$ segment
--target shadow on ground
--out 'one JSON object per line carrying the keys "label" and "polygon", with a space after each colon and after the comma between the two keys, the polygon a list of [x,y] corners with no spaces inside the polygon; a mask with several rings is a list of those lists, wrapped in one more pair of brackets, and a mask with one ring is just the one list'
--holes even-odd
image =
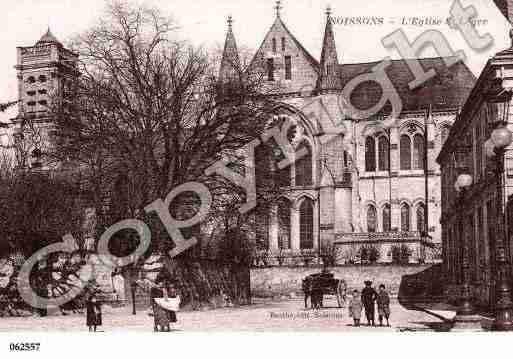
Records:
{"label": "shadow on ground", "polygon": [[436,264],[423,271],[414,274],[402,276],[398,296],[399,303],[408,310],[421,311],[438,319],[442,322],[428,323],[418,323],[425,325],[431,329],[437,331],[449,331],[453,318],[449,318],[446,313],[455,312],[457,308],[453,305],[449,304],[444,295],[444,285],[442,279],[442,268],[441,264]]}

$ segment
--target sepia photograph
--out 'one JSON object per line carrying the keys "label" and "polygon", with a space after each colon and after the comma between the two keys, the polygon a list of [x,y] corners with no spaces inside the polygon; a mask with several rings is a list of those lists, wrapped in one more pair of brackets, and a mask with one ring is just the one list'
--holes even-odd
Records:
{"label": "sepia photograph", "polygon": [[[1,5],[0,121],[0,352],[10,358],[25,352],[54,359],[80,347],[83,355],[191,355],[194,346],[210,357],[224,344],[256,356],[286,356],[306,356],[335,355],[344,345],[343,354],[363,356],[420,357],[437,355],[434,335],[448,346],[488,345],[474,339],[487,332],[500,349],[513,327],[513,0],[188,0],[4,0]],[[188,343],[182,353],[177,342]]]}

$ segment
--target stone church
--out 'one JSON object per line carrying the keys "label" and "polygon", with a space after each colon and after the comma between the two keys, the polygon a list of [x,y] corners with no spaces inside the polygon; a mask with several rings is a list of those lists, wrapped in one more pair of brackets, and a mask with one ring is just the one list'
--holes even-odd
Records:
{"label": "stone church", "polygon": [[[425,70],[434,69],[438,75],[411,91],[408,85],[414,78],[405,60],[392,60],[385,70],[401,99],[403,107],[401,114],[389,125],[387,106],[371,117],[357,120],[348,115],[339,99],[343,89],[354,78],[372,71],[379,61],[367,63],[339,63],[334,31],[328,10],[320,60],[315,59],[291,32],[283,21],[278,3],[274,21],[250,65],[258,66],[269,85],[280,89],[274,95],[279,99],[281,116],[291,120],[300,130],[294,141],[297,147],[306,150],[306,155],[285,170],[286,188],[282,201],[261,222],[258,238],[259,248],[271,258],[280,258],[289,263],[308,257],[314,258],[327,251],[333,251],[339,263],[353,263],[367,260],[372,251],[376,261],[392,262],[398,249],[405,249],[411,262],[436,261],[440,241],[440,169],[435,160],[455,118],[475,82],[475,77],[462,61],[448,67],[444,58],[418,59]],[[34,167],[42,166],[37,157],[51,133],[49,102],[56,92],[64,101],[78,73],[76,65],[78,55],[64,47],[49,30],[34,46],[18,48],[17,72],[19,81],[19,111],[11,127],[15,139],[23,119],[31,118],[43,129],[31,146],[26,165]],[[351,103],[356,108],[365,109],[380,103],[382,92],[379,84],[367,81],[357,86],[351,94]],[[240,63],[235,36],[230,18],[219,77],[230,76],[234,64]],[[285,218],[284,225],[278,223],[277,217]]]}
{"label": "stone church", "polygon": [[[259,219],[261,230],[256,239],[261,253],[273,262],[296,264],[308,255],[313,259],[329,252],[336,259],[336,263],[383,262],[397,261],[398,253],[408,253],[402,262],[420,263],[440,260],[441,227],[439,222],[441,213],[440,169],[435,160],[454,120],[475,82],[475,77],[461,60],[449,67],[445,58],[431,58],[417,59],[425,70],[434,69],[437,75],[411,91],[408,85],[414,78],[405,60],[392,60],[385,72],[402,100],[402,112],[391,121],[386,107],[368,118],[356,120],[347,115],[338,99],[344,87],[355,77],[369,72],[380,62],[362,63],[340,63],[329,9],[328,8],[320,61],[313,57],[287,27],[282,17],[280,3],[277,2],[275,19],[250,65],[260,64],[266,81],[279,89],[275,95],[281,103],[280,112],[300,128],[299,137],[293,140],[297,148],[306,149],[308,154],[286,169],[286,184],[283,198],[269,215]],[[382,91],[377,83],[366,81],[357,86],[351,94],[351,104],[358,109],[367,109],[380,102]],[[233,69],[230,65],[240,63],[232,21],[230,16],[219,77],[228,76]]]}

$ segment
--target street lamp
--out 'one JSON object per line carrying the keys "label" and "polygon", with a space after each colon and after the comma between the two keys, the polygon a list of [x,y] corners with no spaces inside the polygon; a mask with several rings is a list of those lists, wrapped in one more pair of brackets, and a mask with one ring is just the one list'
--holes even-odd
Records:
{"label": "street lamp", "polygon": [[317,212],[318,210],[317,217],[317,244],[318,248],[317,249],[318,263],[321,264],[321,258],[322,254],[321,249],[321,192],[323,175],[325,169],[330,172],[331,172],[327,164],[328,160],[328,154],[322,151],[319,157],[320,160],[319,181],[317,197]]}
{"label": "street lamp", "polygon": [[461,301],[454,320],[454,327],[471,328],[473,323],[479,322],[475,315],[476,311],[472,301],[472,290],[470,274],[470,252],[468,236],[465,235],[464,227],[465,207],[465,191],[472,185],[473,179],[471,175],[464,173],[459,175],[455,184],[455,188],[460,196],[459,201],[460,205],[459,214],[459,230],[460,236],[463,236],[463,254],[462,269],[463,279],[461,295]]}
{"label": "street lamp", "polygon": [[506,331],[513,330],[513,303],[511,297],[511,287],[509,281],[510,277],[509,260],[507,253],[509,242],[508,235],[505,230],[505,220],[503,210],[503,199],[502,178],[504,174],[504,156],[505,148],[509,146],[513,140],[513,135],[505,126],[501,126],[493,130],[491,137],[485,142],[485,146],[487,157],[495,159],[494,174],[496,180],[497,204],[497,209],[498,231],[494,249],[496,258],[495,269],[495,319],[492,326],[492,330],[501,331]]}

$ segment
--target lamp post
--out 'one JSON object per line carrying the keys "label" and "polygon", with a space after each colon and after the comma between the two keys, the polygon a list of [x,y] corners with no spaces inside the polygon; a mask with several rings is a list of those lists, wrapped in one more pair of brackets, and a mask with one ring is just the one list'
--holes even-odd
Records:
{"label": "lamp post", "polygon": [[317,248],[318,264],[321,264],[322,258],[323,252],[322,254],[321,227],[321,196],[322,182],[321,184],[323,178],[324,170],[331,171],[327,165],[328,159],[328,154],[322,151],[318,159],[320,159],[319,180],[317,188],[317,212],[318,210],[317,217]]}
{"label": "lamp post", "polygon": [[480,328],[480,318],[475,316],[476,312],[473,303],[473,297],[470,274],[470,252],[468,236],[466,235],[464,230],[465,206],[465,195],[466,191],[472,184],[473,180],[471,175],[464,173],[459,175],[455,184],[456,191],[459,192],[459,208],[459,232],[463,239],[462,240],[463,248],[462,269],[463,281],[461,289],[461,300],[455,317],[453,323],[455,329],[474,329],[477,324]]}
{"label": "lamp post", "polygon": [[508,234],[505,230],[505,218],[503,204],[503,197],[502,178],[504,174],[504,156],[505,148],[509,146],[513,140],[512,133],[504,126],[500,126],[493,131],[491,137],[485,143],[485,149],[487,157],[495,159],[494,174],[496,182],[497,204],[497,211],[498,229],[494,246],[495,258],[495,318],[492,326],[492,330],[499,331],[508,331],[513,330],[513,303],[511,297],[510,274],[508,250],[507,250],[509,243]]}

